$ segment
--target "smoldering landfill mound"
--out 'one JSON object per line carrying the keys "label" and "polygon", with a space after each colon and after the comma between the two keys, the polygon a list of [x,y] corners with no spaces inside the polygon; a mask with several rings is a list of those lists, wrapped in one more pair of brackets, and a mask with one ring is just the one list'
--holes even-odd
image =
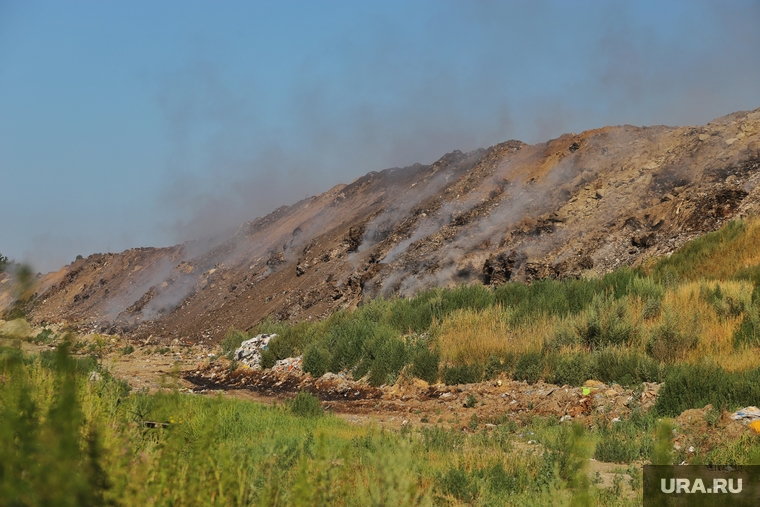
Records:
{"label": "smoldering landfill mound", "polygon": [[267,316],[277,320],[296,321],[321,319],[342,308],[352,308],[371,297],[413,294],[426,288],[464,283],[500,284],[510,280],[577,277],[587,272],[603,273],[623,265],[635,266],[651,256],[666,254],[696,236],[716,229],[729,220],[757,212],[760,201],[760,111],[734,113],[698,127],[605,127],[530,146],[515,140],[467,153],[453,151],[434,163],[372,172],[358,179],[246,223],[209,241],[196,241],[168,248],[137,248],[118,254],[95,254],[38,279],[25,309],[35,323],[64,322],[86,330],[119,333],[140,341],[218,342],[230,327],[247,330]]}

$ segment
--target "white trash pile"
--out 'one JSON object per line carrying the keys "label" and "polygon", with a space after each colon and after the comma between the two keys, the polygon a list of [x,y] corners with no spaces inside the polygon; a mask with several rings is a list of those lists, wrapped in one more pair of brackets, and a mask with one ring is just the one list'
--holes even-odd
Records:
{"label": "white trash pile", "polygon": [[240,348],[237,349],[234,354],[234,359],[248,366],[253,369],[261,369],[261,351],[266,350],[271,339],[277,336],[276,334],[260,334],[250,339],[242,342]]}
{"label": "white trash pile", "polygon": [[[234,353],[234,360],[238,361],[252,369],[261,370],[261,352],[268,349],[269,342],[278,334],[261,334],[241,343],[241,346]],[[302,356],[277,360],[271,371],[280,371],[285,372],[302,371]]]}
{"label": "white trash pile", "polygon": [[731,418],[735,420],[742,420],[746,424],[748,424],[758,420],[760,420],[760,409],[754,406],[749,406],[737,411],[731,415]]}

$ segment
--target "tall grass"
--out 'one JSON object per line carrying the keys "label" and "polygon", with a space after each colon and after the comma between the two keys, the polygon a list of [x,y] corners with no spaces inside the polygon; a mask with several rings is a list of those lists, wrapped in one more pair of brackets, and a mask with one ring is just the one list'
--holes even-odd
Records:
{"label": "tall grass", "polygon": [[17,349],[0,351],[0,419],[0,451],[0,503],[11,505],[64,505],[183,506],[200,505],[223,506],[273,505],[296,506],[327,505],[534,505],[564,504],[581,495],[601,505],[614,505],[576,471],[589,452],[590,435],[581,430],[553,445],[550,457],[521,452],[511,442],[518,438],[516,427],[504,426],[470,435],[437,427],[398,433],[348,424],[330,414],[319,417],[317,400],[304,393],[285,406],[266,406],[234,399],[193,396],[176,393],[130,393],[104,371],[95,381],[60,349],[55,363],[44,364],[39,357],[24,356]]}

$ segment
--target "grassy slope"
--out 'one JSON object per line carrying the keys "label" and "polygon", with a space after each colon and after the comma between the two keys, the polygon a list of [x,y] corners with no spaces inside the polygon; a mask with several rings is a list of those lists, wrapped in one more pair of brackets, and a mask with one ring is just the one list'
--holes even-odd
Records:
{"label": "grassy slope", "polygon": [[[681,456],[668,456],[668,429],[656,432],[658,414],[635,411],[630,418],[614,425],[599,420],[592,435],[537,417],[529,428],[512,427],[505,418],[494,430],[483,431],[483,421],[470,420],[471,436],[434,427],[396,433],[348,425],[331,416],[303,417],[311,404],[269,407],[227,399],[168,394],[127,393],[125,386],[102,371],[100,379],[89,380],[94,361],[73,362],[63,354],[24,358],[16,349],[2,349],[0,359],[0,504],[54,505],[349,505],[390,504],[554,505],[571,502],[610,505],[639,504],[616,490],[599,491],[574,470],[592,451],[599,460],[626,462],[641,460],[682,460]],[[431,380],[468,381],[502,373],[531,381],[541,378],[574,384],[591,377],[633,384],[642,380],[666,380],[656,410],[669,415],[710,402],[720,408],[752,403],[759,398],[760,374],[755,327],[758,311],[755,251],[760,227],[757,221],[734,223],[649,266],[646,272],[620,270],[601,279],[508,284],[493,290],[477,286],[427,292],[414,299],[375,300],[352,313],[340,313],[321,323],[288,326],[266,322],[258,330],[280,333],[264,360],[269,361],[304,351],[309,368],[349,369],[375,383],[392,382],[402,370]],[[706,462],[754,462],[760,448],[756,439],[743,439],[701,458]],[[541,454],[520,451],[518,433],[529,433],[547,449]],[[246,336],[232,332],[226,345],[230,349]],[[151,429],[145,421],[168,423]],[[666,439],[657,445],[657,433]]]}

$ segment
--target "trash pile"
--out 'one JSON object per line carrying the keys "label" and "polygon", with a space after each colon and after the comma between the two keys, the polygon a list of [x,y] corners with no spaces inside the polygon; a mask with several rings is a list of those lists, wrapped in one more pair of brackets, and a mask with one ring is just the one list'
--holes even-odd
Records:
{"label": "trash pile", "polygon": [[271,339],[277,336],[276,334],[260,334],[250,339],[242,342],[240,348],[237,349],[234,354],[234,359],[253,369],[261,369],[261,351],[266,350]]}
{"label": "trash pile", "polygon": [[303,364],[302,355],[297,357],[291,357],[276,361],[271,370],[275,372],[298,373],[302,372],[302,362]]}
{"label": "trash pile", "polygon": [[733,413],[730,417],[734,420],[742,421],[744,424],[749,426],[755,434],[760,434],[760,408],[753,406],[748,406]]}

